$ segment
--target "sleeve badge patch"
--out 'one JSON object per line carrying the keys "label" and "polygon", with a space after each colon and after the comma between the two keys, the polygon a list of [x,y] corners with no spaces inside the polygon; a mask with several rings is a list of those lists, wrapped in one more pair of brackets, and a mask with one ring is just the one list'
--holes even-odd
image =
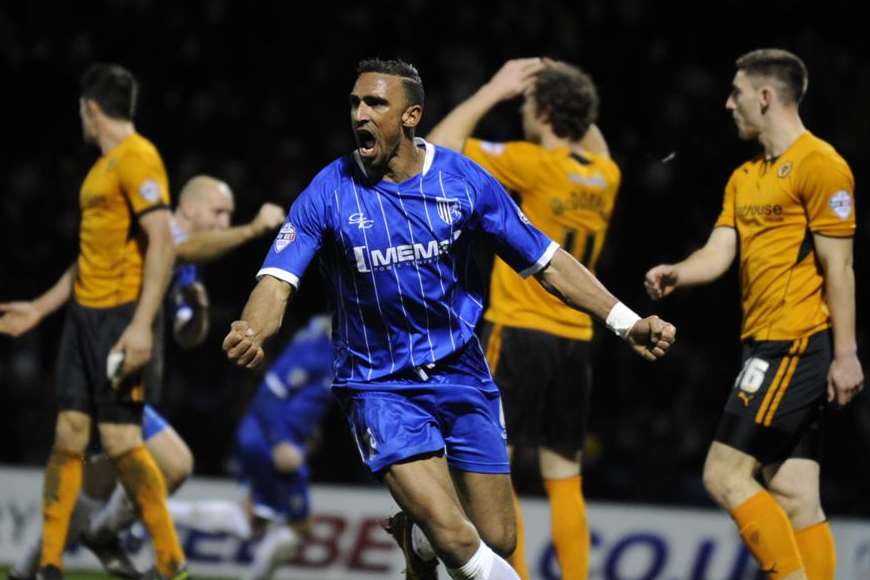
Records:
{"label": "sleeve badge patch", "polygon": [[497,143],[485,141],[481,141],[480,144],[481,149],[488,153],[492,155],[499,155],[503,152],[505,147],[503,143]]}
{"label": "sleeve badge patch", "polygon": [[292,223],[288,222],[281,227],[275,241],[275,246],[276,252],[280,252],[296,239],[296,230]]}
{"label": "sleeve badge patch", "polygon": [[139,190],[140,197],[151,203],[155,203],[159,201],[161,196],[161,187],[156,181],[149,179],[141,183]]}
{"label": "sleeve badge patch", "polygon": [[852,197],[850,193],[844,190],[840,190],[833,194],[828,201],[829,206],[840,219],[845,220],[850,217],[852,210]]}

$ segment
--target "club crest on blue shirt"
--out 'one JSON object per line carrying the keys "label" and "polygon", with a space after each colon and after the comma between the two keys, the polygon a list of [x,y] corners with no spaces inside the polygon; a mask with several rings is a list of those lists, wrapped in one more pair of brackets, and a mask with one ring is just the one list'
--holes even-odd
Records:
{"label": "club crest on blue shirt", "polygon": [[296,230],[292,223],[288,222],[281,227],[275,241],[275,246],[276,252],[280,252],[296,239]]}
{"label": "club crest on blue shirt", "polygon": [[369,218],[363,213],[359,212],[360,213],[354,213],[349,216],[348,221],[348,225],[356,225],[360,229],[367,229],[371,228],[374,224],[374,220]]}
{"label": "club crest on blue shirt", "polygon": [[460,220],[462,216],[459,199],[439,197],[436,198],[437,212],[441,220],[448,225],[452,225]]}

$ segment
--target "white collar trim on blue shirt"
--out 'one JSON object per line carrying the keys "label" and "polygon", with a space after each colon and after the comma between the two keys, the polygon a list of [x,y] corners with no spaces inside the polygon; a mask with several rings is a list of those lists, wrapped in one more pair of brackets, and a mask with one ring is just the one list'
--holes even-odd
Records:
{"label": "white collar trim on blue shirt", "polygon": [[415,137],[415,144],[419,147],[424,147],[426,151],[426,154],[422,171],[423,177],[427,174],[434,160],[435,152],[435,147],[420,137]]}
{"label": "white collar trim on blue shirt", "polygon": [[[416,146],[425,148],[426,153],[422,173],[423,177],[427,174],[434,160],[435,152],[435,147],[420,137],[415,137],[414,142]],[[354,150],[353,156],[358,166],[364,175],[368,176],[364,165],[359,154],[358,150]]]}

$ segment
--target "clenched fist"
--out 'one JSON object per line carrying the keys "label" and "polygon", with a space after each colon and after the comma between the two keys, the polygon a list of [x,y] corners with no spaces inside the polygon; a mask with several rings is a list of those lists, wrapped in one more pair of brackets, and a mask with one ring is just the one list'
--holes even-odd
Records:
{"label": "clenched fist", "polygon": [[635,351],[647,360],[654,361],[664,356],[675,341],[676,327],[654,315],[638,320],[631,329],[626,338],[629,343]]}
{"label": "clenched fist", "polygon": [[264,361],[264,352],[261,345],[262,341],[255,330],[251,329],[246,321],[236,321],[231,324],[231,330],[224,339],[222,347],[229,360],[234,362],[239,366],[251,369],[258,367]]}
{"label": "clenched fist", "polygon": [[257,235],[264,235],[278,228],[284,221],[286,216],[284,210],[278,205],[271,203],[264,203],[261,207],[253,221],[251,222]]}

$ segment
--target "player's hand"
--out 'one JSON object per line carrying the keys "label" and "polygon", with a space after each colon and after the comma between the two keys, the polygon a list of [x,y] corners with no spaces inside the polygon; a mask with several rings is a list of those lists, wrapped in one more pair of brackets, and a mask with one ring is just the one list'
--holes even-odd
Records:
{"label": "player's hand", "polygon": [[855,353],[843,356],[835,356],[829,369],[827,390],[828,394],[828,401],[840,406],[845,406],[859,393],[863,390],[864,377],[862,367]]}
{"label": "player's hand", "polygon": [[42,320],[42,314],[33,302],[22,301],[0,304],[0,334],[5,334],[13,337],[17,337],[27,332],[36,326]]}
{"label": "player's hand", "polygon": [[629,343],[635,351],[648,361],[654,361],[664,356],[675,340],[676,328],[671,324],[664,321],[657,316],[653,315],[637,321],[631,329],[626,338]]}
{"label": "player's hand", "polygon": [[495,92],[501,100],[508,100],[520,96],[532,85],[537,74],[546,66],[544,60],[540,58],[524,58],[507,61],[501,68],[490,80],[487,84],[487,89]]}
{"label": "player's hand", "polygon": [[119,351],[124,353],[124,360],[119,379],[116,384],[120,384],[126,378],[142,370],[152,358],[154,333],[150,326],[136,323],[131,323],[124,331],[121,336],[112,348],[111,352]]}
{"label": "player's hand", "polygon": [[271,203],[266,203],[262,205],[252,223],[252,224],[257,235],[263,235],[278,228],[284,221],[286,217],[284,210],[278,205]]}
{"label": "player's hand", "polygon": [[304,455],[301,449],[295,445],[286,441],[282,441],[274,446],[271,451],[272,459],[275,469],[283,473],[292,473],[297,471],[304,461]]}
{"label": "player's hand", "polygon": [[679,282],[677,269],[675,265],[669,264],[661,264],[650,269],[646,274],[644,284],[646,290],[651,299],[658,300],[671,294]]}
{"label": "player's hand", "polygon": [[234,362],[239,366],[251,369],[260,365],[264,359],[264,352],[257,332],[250,328],[246,321],[236,321],[231,324],[230,331],[225,338],[223,342],[223,349],[229,360]]}

